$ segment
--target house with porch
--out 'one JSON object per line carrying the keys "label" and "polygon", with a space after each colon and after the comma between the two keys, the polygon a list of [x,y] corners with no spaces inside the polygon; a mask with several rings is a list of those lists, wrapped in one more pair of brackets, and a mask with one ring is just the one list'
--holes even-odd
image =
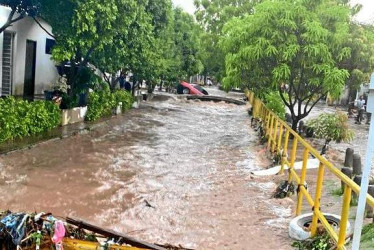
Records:
{"label": "house with porch", "polygon": [[[0,96],[7,96],[11,95],[23,97],[24,99],[33,100],[37,96],[43,95],[44,90],[48,90],[52,84],[56,81],[59,76],[54,62],[51,58],[51,50],[54,44],[54,39],[43,30],[38,23],[29,17],[26,17],[14,23],[0,34]],[[4,6],[0,6],[0,25],[2,26],[6,21],[10,12],[10,8]],[[37,20],[48,32],[52,32],[51,26],[42,19]]]}

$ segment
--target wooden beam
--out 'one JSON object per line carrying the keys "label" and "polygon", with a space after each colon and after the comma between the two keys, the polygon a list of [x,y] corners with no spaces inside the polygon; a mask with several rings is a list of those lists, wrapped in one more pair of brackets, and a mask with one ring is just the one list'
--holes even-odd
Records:
{"label": "wooden beam", "polygon": [[109,238],[113,238],[116,240],[122,239],[125,243],[135,247],[150,249],[159,250],[166,250],[166,248],[165,248],[133,238],[121,233],[112,230],[106,229],[103,228],[89,223],[77,218],[67,217],[66,220],[67,223],[77,226],[77,227],[91,231]]}
{"label": "wooden beam", "polygon": [[190,95],[186,97],[189,100],[193,100],[198,99],[204,101],[208,101],[221,102],[223,101],[228,103],[232,103],[238,105],[246,105],[246,102],[244,101],[231,98],[224,97],[218,96],[212,96],[208,95],[202,96],[194,95]]}

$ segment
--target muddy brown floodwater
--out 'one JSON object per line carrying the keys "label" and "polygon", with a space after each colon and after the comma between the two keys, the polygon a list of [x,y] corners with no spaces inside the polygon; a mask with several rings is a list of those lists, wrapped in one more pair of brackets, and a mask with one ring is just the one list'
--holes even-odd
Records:
{"label": "muddy brown floodwater", "polygon": [[141,104],[140,109],[133,109],[124,115],[96,124],[90,131],[60,140],[55,140],[42,143],[33,148],[0,156],[0,210],[25,211],[49,211],[59,216],[77,216],[96,224],[120,231],[146,241],[171,244],[200,249],[291,249],[287,234],[287,224],[292,215],[293,202],[289,200],[275,200],[269,198],[275,187],[274,182],[264,179],[256,179],[250,175],[250,171],[264,167],[268,162],[253,130],[245,107],[221,103],[190,101],[170,97]]}

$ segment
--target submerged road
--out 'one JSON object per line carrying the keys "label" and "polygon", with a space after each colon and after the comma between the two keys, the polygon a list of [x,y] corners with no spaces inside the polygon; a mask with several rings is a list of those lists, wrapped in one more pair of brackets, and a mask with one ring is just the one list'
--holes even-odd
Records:
{"label": "submerged road", "polygon": [[139,109],[133,109],[124,115],[96,124],[91,131],[60,140],[45,142],[31,149],[19,151],[0,156],[0,210],[25,211],[49,211],[60,216],[72,215],[150,242],[165,243],[200,249],[290,249],[290,241],[287,237],[287,225],[292,213],[292,201],[269,199],[276,184],[265,179],[254,179],[249,172],[264,167],[269,163],[261,152],[264,152],[254,131],[250,127],[250,121],[245,107],[232,104],[192,101],[169,97],[160,99],[156,97],[152,102],[143,103]]}

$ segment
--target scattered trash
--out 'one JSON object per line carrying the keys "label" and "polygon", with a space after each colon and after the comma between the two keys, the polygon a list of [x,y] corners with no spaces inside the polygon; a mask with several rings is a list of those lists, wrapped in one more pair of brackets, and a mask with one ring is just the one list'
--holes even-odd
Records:
{"label": "scattered trash", "polygon": [[[281,165],[276,166],[271,168],[261,170],[253,171],[251,173],[257,176],[264,176],[275,175],[279,173],[281,169]],[[319,167],[320,161],[316,158],[312,159],[308,159],[307,164],[307,169],[315,169]],[[294,170],[298,170],[302,169],[303,161],[298,161],[300,162],[295,162],[293,168]],[[288,166],[286,165],[284,165],[284,170],[288,170]]]}
{"label": "scattered trash", "polygon": [[117,250],[125,249],[129,250],[134,249],[154,249],[158,250],[171,249],[186,249],[180,246],[165,245],[157,245],[138,240],[123,234],[110,230],[105,229],[88,223],[82,220],[67,217],[63,221],[53,217],[51,213],[34,213],[30,214],[24,213],[13,213],[10,211],[0,212],[0,249],[5,250],[24,249],[53,249],[53,245],[55,250],[72,249],[119,249]]}
{"label": "scattered trash", "polygon": [[274,198],[283,198],[288,197],[294,194],[296,190],[295,185],[291,182],[286,181],[282,181],[277,188],[272,196]]}

